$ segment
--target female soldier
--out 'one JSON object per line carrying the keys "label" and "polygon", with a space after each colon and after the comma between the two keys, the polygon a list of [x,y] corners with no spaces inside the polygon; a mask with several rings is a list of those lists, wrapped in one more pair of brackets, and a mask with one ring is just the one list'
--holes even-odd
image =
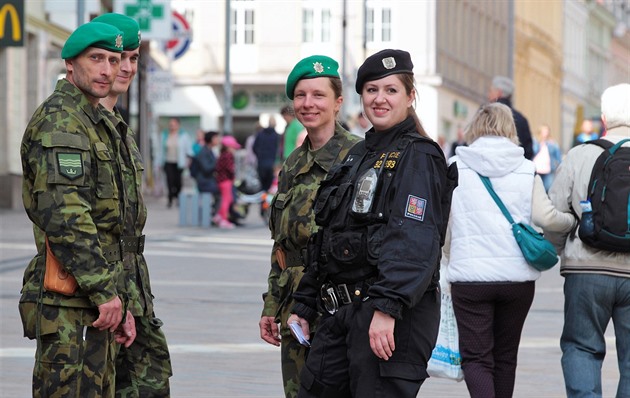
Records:
{"label": "female soldier", "polygon": [[[307,130],[307,137],[300,147],[293,151],[284,163],[278,179],[278,190],[271,205],[270,228],[274,244],[271,257],[271,268],[268,280],[268,291],[264,295],[264,307],[259,325],[262,340],[277,346],[281,344],[281,360],[285,393],[287,397],[296,397],[299,386],[299,373],[304,363],[307,348],[300,345],[291,335],[286,322],[293,304],[292,295],[303,274],[306,243],[316,230],[312,208],[319,183],[333,166],[345,158],[349,149],[360,140],[342,128],[336,119],[342,103],[342,87],[338,72],[338,63],[329,57],[316,55],[304,59],[297,63],[287,79],[286,94],[293,102],[296,116]],[[281,323],[280,332],[276,323]]]}
{"label": "female soldier", "polygon": [[359,69],[356,84],[366,116],[374,127],[367,132],[363,151],[353,150],[341,167],[321,184],[315,206],[316,220],[320,228],[315,240],[320,248],[308,252],[316,254],[314,261],[309,261],[306,273],[294,295],[295,305],[288,323],[297,322],[306,338],[310,337],[310,325],[317,312],[316,302],[320,299],[325,309],[301,376],[300,397],[415,397],[427,375],[426,366],[437,338],[440,314],[440,302],[437,290],[441,249],[448,219],[451,195],[456,182],[456,167],[448,169],[441,148],[426,135],[412,107],[415,97],[411,59],[408,52],[388,49],[370,56]]}

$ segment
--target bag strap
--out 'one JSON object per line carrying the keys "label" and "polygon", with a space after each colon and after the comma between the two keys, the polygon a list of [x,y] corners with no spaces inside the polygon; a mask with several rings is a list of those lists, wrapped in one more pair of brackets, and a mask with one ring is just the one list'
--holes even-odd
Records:
{"label": "bag strap", "polygon": [[503,203],[494,190],[491,182],[489,178],[481,175],[477,173],[481,180],[493,199],[509,222],[513,225],[515,223],[511,215]]}

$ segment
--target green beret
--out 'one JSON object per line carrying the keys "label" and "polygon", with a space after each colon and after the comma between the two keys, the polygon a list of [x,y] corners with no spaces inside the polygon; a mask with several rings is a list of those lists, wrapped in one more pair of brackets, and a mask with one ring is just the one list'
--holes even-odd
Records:
{"label": "green beret", "polygon": [[117,28],[122,31],[124,36],[123,45],[123,50],[126,51],[136,50],[140,46],[141,40],[141,36],[138,22],[134,19],[125,15],[116,13],[108,13],[99,16],[93,19],[92,22],[100,22],[115,26]]}
{"label": "green beret", "polygon": [[117,28],[108,24],[97,22],[89,22],[78,27],[70,36],[65,43],[61,53],[62,59],[70,59],[75,57],[82,53],[87,47],[95,47],[114,52],[121,53],[123,50],[123,33]]}
{"label": "green beret", "polygon": [[298,62],[288,76],[286,86],[286,93],[289,99],[294,99],[294,90],[299,80],[321,77],[334,77],[339,78],[338,69],[339,67],[338,62],[329,57],[321,55],[315,55],[305,58]]}

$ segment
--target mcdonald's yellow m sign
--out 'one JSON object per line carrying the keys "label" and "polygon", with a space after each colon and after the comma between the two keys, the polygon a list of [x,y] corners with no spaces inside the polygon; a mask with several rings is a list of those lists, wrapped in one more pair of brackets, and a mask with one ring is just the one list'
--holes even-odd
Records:
{"label": "mcdonald's yellow m sign", "polygon": [[[23,46],[23,31],[24,9],[24,0],[15,0],[13,1],[3,1],[0,3],[4,3],[0,8],[0,47],[11,46]],[[10,33],[9,30],[9,24],[10,26]]]}

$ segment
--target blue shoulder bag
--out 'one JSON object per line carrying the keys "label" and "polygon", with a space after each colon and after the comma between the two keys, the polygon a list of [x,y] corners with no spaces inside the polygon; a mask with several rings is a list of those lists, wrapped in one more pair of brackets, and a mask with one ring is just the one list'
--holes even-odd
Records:
{"label": "blue shoulder bag", "polygon": [[544,271],[553,267],[558,261],[557,253],[552,243],[545,239],[543,235],[535,230],[530,225],[523,223],[515,223],[512,217],[501,200],[493,189],[491,182],[489,178],[478,174],[484,185],[504,215],[511,225],[514,236],[520,248],[527,263],[538,271]]}

